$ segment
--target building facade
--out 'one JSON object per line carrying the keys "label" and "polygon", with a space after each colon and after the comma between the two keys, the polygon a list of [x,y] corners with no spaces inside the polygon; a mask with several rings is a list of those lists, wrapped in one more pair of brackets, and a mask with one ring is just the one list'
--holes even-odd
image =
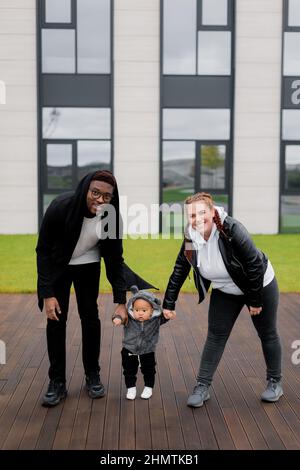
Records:
{"label": "building facade", "polygon": [[147,208],[152,223],[148,231],[155,233],[160,229],[159,212],[153,212],[152,205],[179,203],[189,194],[201,190],[208,191],[253,233],[300,232],[300,0],[0,0],[0,233],[36,233],[42,216],[48,204],[56,195],[74,188],[80,178],[89,171],[98,168],[110,168],[117,177],[121,194],[127,197],[127,208],[138,202]]}

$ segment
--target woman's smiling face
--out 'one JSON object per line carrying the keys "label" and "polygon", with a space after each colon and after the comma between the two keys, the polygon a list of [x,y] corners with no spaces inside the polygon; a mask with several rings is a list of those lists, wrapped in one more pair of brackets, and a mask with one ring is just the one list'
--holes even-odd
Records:
{"label": "woman's smiling face", "polygon": [[203,238],[207,240],[211,233],[214,221],[213,222],[213,218],[215,213],[215,208],[211,209],[204,201],[196,201],[186,205],[187,215],[188,221],[192,228],[200,233]]}

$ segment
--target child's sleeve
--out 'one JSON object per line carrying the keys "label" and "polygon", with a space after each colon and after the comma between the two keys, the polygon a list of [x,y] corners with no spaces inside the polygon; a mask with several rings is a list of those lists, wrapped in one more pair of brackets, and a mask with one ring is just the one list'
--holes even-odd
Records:
{"label": "child's sleeve", "polygon": [[160,318],[160,325],[162,325],[169,321],[169,319],[166,319],[163,314],[164,313],[161,313]]}

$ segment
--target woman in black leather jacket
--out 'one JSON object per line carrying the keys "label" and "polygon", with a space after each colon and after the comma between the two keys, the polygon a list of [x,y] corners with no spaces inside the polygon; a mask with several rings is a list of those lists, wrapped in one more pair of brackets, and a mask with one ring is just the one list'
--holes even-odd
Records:
{"label": "woman in black leather jacket", "polygon": [[269,260],[254,244],[244,226],[239,222],[226,214],[223,208],[214,206],[212,198],[208,193],[198,193],[185,200],[188,222],[185,233],[185,237],[168,284],[163,304],[165,318],[172,318],[175,314],[175,304],[181,287],[192,268],[195,284],[199,294],[199,303],[203,300],[211,284],[212,287],[208,319],[208,333],[201,359],[196,385],[193,392],[188,398],[187,405],[193,407],[200,407],[209,398],[209,388],[234,324],[243,306],[247,305],[250,315],[261,341],[266,364],[268,385],[261,397],[263,401],[276,402],[283,393],[281,383],[281,347],[276,325],[277,310],[279,297],[278,287],[273,268]]}

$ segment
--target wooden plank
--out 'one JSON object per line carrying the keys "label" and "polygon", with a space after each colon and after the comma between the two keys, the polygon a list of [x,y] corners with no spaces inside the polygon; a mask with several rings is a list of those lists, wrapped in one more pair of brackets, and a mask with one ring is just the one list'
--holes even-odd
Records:
{"label": "wooden plank", "polygon": [[[74,390],[75,402],[72,407],[67,410],[65,417],[65,423],[68,423],[68,430],[65,430],[67,435],[69,435],[69,441],[67,445],[67,449],[85,449],[86,445],[92,408],[94,400],[90,399],[87,393],[85,382],[84,369],[83,371],[82,358],[81,329],[77,329],[77,334],[75,338],[74,344],[78,343],[78,354],[72,376],[73,384],[76,388]],[[56,445],[58,445],[59,439],[56,435]],[[60,420],[60,427],[62,424],[62,417]],[[67,406],[67,402],[64,407]]]}
{"label": "wooden plank", "polygon": [[243,394],[237,392],[237,384],[235,381],[231,372],[230,366],[225,365],[225,359],[222,364],[220,364],[219,370],[222,380],[227,391],[230,397],[234,407],[236,413],[241,423],[249,441],[251,448],[260,450],[267,449],[267,445],[265,440],[251,413],[247,402],[244,398]]}
{"label": "wooden plank", "polygon": [[106,410],[103,428],[102,449],[108,449],[115,450],[119,448],[120,405],[120,394],[122,377],[120,363],[120,355],[122,331],[113,327],[110,319],[110,327],[113,333],[111,343],[111,348],[112,352],[111,356],[109,373],[108,384],[108,391],[106,399]]}
{"label": "wooden plank", "polygon": [[[151,433],[149,403],[152,398],[148,400],[141,399],[140,396],[141,391],[143,390],[144,384],[140,376],[137,384],[139,392],[135,401],[135,419],[136,441],[136,449],[139,450],[152,449],[152,444]],[[154,388],[154,394],[156,391]]]}
{"label": "wooden plank", "polygon": [[[289,412],[289,409],[285,405],[285,398],[283,397],[276,405],[268,404],[262,404],[263,407],[270,421],[274,425],[270,428],[274,430],[276,434],[278,434],[285,447],[287,445],[292,446],[290,448],[298,448],[299,442],[297,443],[293,435],[291,426],[286,427],[279,414],[284,415],[284,408]],[[264,387],[261,380],[257,376],[258,373],[262,378],[265,374],[265,365],[260,345],[258,341],[257,356],[252,354],[253,350],[249,347],[249,343],[244,338],[241,354],[247,354],[248,361],[253,370],[252,376],[248,378],[258,400]],[[294,413],[290,414],[290,418],[294,418]],[[272,447],[273,449],[282,448],[280,444],[279,447]],[[292,424],[287,419],[286,424]],[[281,424],[278,429],[278,423],[282,423]],[[240,327],[240,332],[244,331]],[[259,383],[260,385],[260,391],[259,388]],[[286,339],[284,335],[284,340]],[[289,442],[290,437],[291,441]]]}
{"label": "wooden plank", "polygon": [[[24,435],[20,444],[20,449],[28,449],[26,450],[35,449],[37,444],[40,434],[43,427],[45,418],[49,410],[41,406],[42,398],[45,392],[48,385],[47,369],[49,368],[48,357],[47,359],[45,368],[43,371],[43,375],[41,372],[41,390],[38,398],[35,404],[34,408]],[[68,358],[70,363],[75,362],[76,357],[78,354],[78,348],[75,349],[71,347],[70,352]],[[68,434],[63,434],[63,438],[66,438],[69,443],[70,433]],[[58,433],[61,438],[60,426],[58,426]],[[56,443],[56,435],[55,433],[54,443]],[[69,402],[67,398],[68,407],[69,406]],[[65,415],[62,413],[63,417]],[[72,400],[69,401],[72,403]]]}
{"label": "wooden plank", "polygon": [[[149,413],[151,429],[152,445],[152,450],[164,450],[168,449],[168,442],[166,430],[166,426],[164,413],[162,399],[162,395],[160,385],[160,378],[158,370],[157,373],[155,387],[155,391],[149,403]],[[159,358],[162,353],[160,351],[161,347],[161,342],[157,347],[157,354]]]}
{"label": "wooden plank", "polygon": [[[277,432],[284,444],[286,449],[293,450],[300,449],[300,444],[295,437],[295,436],[286,422],[282,416],[278,411],[277,406],[271,403],[264,403],[263,407],[265,411]],[[261,381],[256,378],[254,379],[249,379],[251,385],[253,389],[259,398],[261,391]],[[280,399],[284,401],[284,398]]]}
{"label": "wooden plank", "polygon": [[[184,301],[181,297],[177,308],[178,316],[175,322],[171,324],[174,341],[180,360],[182,375],[186,385],[186,392],[181,405],[186,407],[187,397],[191,392],[195,384],[195,373],[190,358],[190,353],[195,357],[199,357],[199,352],[194,342],[192,341],[184,320],[184,310],[188,310]],[[203,406],[201,410],[194,410],[186,408],[191,411],[196,425],[200,442],[200,448],[205,449],[218,449],[218,446],[207,410],[207,406]]]}
{"label": "wooden plank", "polygon": [[69,448],[71,438],[77,411],[79,399],[83,381],[83,377],[81,363],[80,349],[73,346],[71,361],[74,361],[75,363],[68,389],[68,396],[64,404],[63,408],[53,442],[52,449],[57,450],[63,450]]}
{"label": "wooden plank", "polygon": [[135,416],[135,400],[127,400],[125,397],[126,392],[126,388],[123,383],[121,390],[121,397],[120,420],[119,449],[126,450],[135,450],[136,446],[135,440],[136,430],[135,425],[136,421]]}
{"label": "wooden plank", "polygon": [[68,448],[73,450],[76,449],[82,450],[85,449],[89,423],[92,405],[92,401],[89,397],[85,385],[85,380],[83,380],[83,384],[79,398],[78,403],[75,420],[74,420],[69,447]]}
{"label": "wooden plank", "polygon": [[[171,376],[165,354],[163,354],[158,357],[157,365],[157,369],[159,373],[160,387],[165,418],[169,449],[185,449],[185,444],[176,402],[176,398],[174,393]],[[163,344],[166,332],[161,328],[161,338]]]}
{"label": "wooden plank", "polygon": [[[214,386],[213,384],[210,388],[210,400],[206,402],[204,406],[206,407],[219,448],[225,450],[235,449],[234,443],[223,415],[222,410],[216,398]],[[207,298],[204,303],[199,306],[195,305],[195,297],[191,295],[184,296],[186,301],[191,303],[193,311],[197,308],[197,310],[187,317],[187,321],[189,328],[190,337],[198,347],[198,344],[201,343],[201,353],[206,339],[207,325],[207,312],[209,298]],[[200,356],[200,352],[198,348],[198,352],[199,353],[191,355],[195,376],[197,375],[199,366]],[[199,410],[195,410],[196,413]]]}
{"label": "wooden plank", "polygon": [[40,392],[44,380],[44,376],[46,368],[46,362],[45,343],[44,338],[41,337],[41,333],[33,334],[31,342],[34,347],[34,350],[30,360],[27,362],[25,371],[30,370],[36,370],[37,372],[33,380],[21,406],[16,416],[13,424],[4,443],[3,448],[6,449],[17,449],[25,431],[35,404]]}
{"label": "wooden plank", "polygon": [[[36,373],[38,367],[45,352],[40,335],[38,334],[33,334],[30,342],[27,338],[27,347],[22,340],[20,348],[26,347],[22,355],[22,360],[19,360],[18,365],[15,366],[15,370],[3,388],[4,394],[2,394],[2,408],[3,413],[1,422],[5,422],[8,417],[11,423],[12,429],[7,426],[3,428],[1,443],[5,448],[17,448],[20,440],[24,431],[31,412],[33,402],[31,396],[31,392],[27,392],[24,388],[26,381],[22,383],[27,376],[31,377],[32,373]],[[32,366],[32,357],[38,358],[38,362],[35,358],[35,367]],[[35,389],[34,381],[29,387]],[[27,337],[27,334],[23,337]]]}
{"label": "wooden plank", "polygon": [[5,409],[1,417],[0,436],[0,447],[1,449],[9,433],[19,409],[20,408],[29,389],[36,372],[35,367],[26,369],[22,378],[11,397],[11,399]]}
{"label": "wooden plank", "polygon": [[[38,435],[35,448],[42,450],[48,450],[53,448],[54,443],[55,441],[57,446],[56,433],[59,428],[60,419],[64,417],[63,410],[68,399],[72,400],[72,396],[71,396],[54,408],[48,408]],[[77,310],[75,307],[75,299],[73,295],[71,298],[68,321],[67,334],[66,354],[67,358],[67,388],[69,391],[69,386],[71,381],[73,370],[75,366],[75,361],[80,357],[79,352],[79,348],[74,349],[74,346],[78,343],[78,339],[80,336],[80,329],[78,326],[79,320]],[[70,435],[66,438],[69,439]]]}
{"label": "wooden plank", "polygon": [[2,448],[8,450],[14,450],[19,448],[20,444],[25,433],[27,427],[30,420],[31,415],[34,408],[35,404],[39,397],[44,383],[44,378],[46,369],[47,361],[45,356],[43,362],[41,366],[38,370],[33,380],[22,404],[16,416],[15,420],[10,429]]}
{"label": "wooden plank", "polygon": [[[235,360],[230,363],[230,369],[235,379],[237,388],[236,391],[242,394],[257,425],[269,449],[277,450],[284,449],[284,446],[275,429],[265,413],[260,402],[254,393],[248,381],[243,375],[242,370],[239,366],[239,361]],[[261,441],[260,441],[257,447],[253,445],[254,448],[259,450],[263,445]]]}
{"label": "wooden plank", "polygon": [[106,389],[106,396],[98,400],[93,400],[86,445],[86,449],[101,449],[103,438],[104,425],[107,401],[107,395],[109,392],[109,377],[112,348],[112,341],[113,331],[111,319],[114,307],[112,303],[112,298],[108,295],[100,295],[99,302],[98,300],[101,323],[101,340],[100,363],[101,369],[100,373],[101,379]]}
{"label": "wooden plank", "polygon": [[187,407],[186,403],[187,391],[182,374],[182,366],[181,362],[186,350],[185,345],[180,342],[180,338],[176,334],[176,324],[174,328],[174,338],[170,336],[171,328],[171,321],[165,328],[169,328],[165,333],[164,340],[165,352],[168,363],[172,381],[172,384],[176,400],[177,408],[185,443],[185,448],[192,450],[201,449],[201,442],[193,415],[193,413],[191,409]]}
{"label": "wooden plank", "polygon": [[[280,411],[281,407],[282,407],[286,397],[282,397],[280,401],[276,404],[263,403],[262,405],[268,417],[284,445],[287,449],[299,449],[300,443],[295,436],[293,432],[290,427],[284,419]],[[260,375],[261,377],[265,372],[265,365],[262,359],[258,361],[256,357],[250,354],[251,350],[249,347],[248,343],[244,343],[243,351],[248,357],[249,361]],[[257,377],[249,377],[248,379],[251,386],[258,399],[260,398],[260,395],[264,387],[262,380]],[[254,366],[253,361],[256,361]]]}
{"label": "wooden plank", "polygon": [[[11,375],[15,370],[16,364],[20,365],[20,360],[22,360],[22,356],[26,345],[28,345],[26,336],[28,336],[30,331],[32,332],[31,326],[33,321],[32,314],[32,310],[28,304],[30,304],[30,298],[26,299],[29,302],[25,303],[22,295],[22,299],[13,303],[13,309],[10,313],[10,318],[6,320],[8,327],[4,335],[1,334],[1,338],[6,344],[6,365],[0,369],[0,378],[5,379],[11,379]],[[19,310],[21,309],[21,305],[23,314],[21,316]],[[24,313],[24,308],[28,313],[26,316]],[[11,317],[15,319],[11,322],[9,321]],[[1,317],[1,325],[3,321]]]}
{"label": "wooden plank", "polygon": [[6,384],[7,380],[0,380],[0,393],[2,389],[3,389]]}

